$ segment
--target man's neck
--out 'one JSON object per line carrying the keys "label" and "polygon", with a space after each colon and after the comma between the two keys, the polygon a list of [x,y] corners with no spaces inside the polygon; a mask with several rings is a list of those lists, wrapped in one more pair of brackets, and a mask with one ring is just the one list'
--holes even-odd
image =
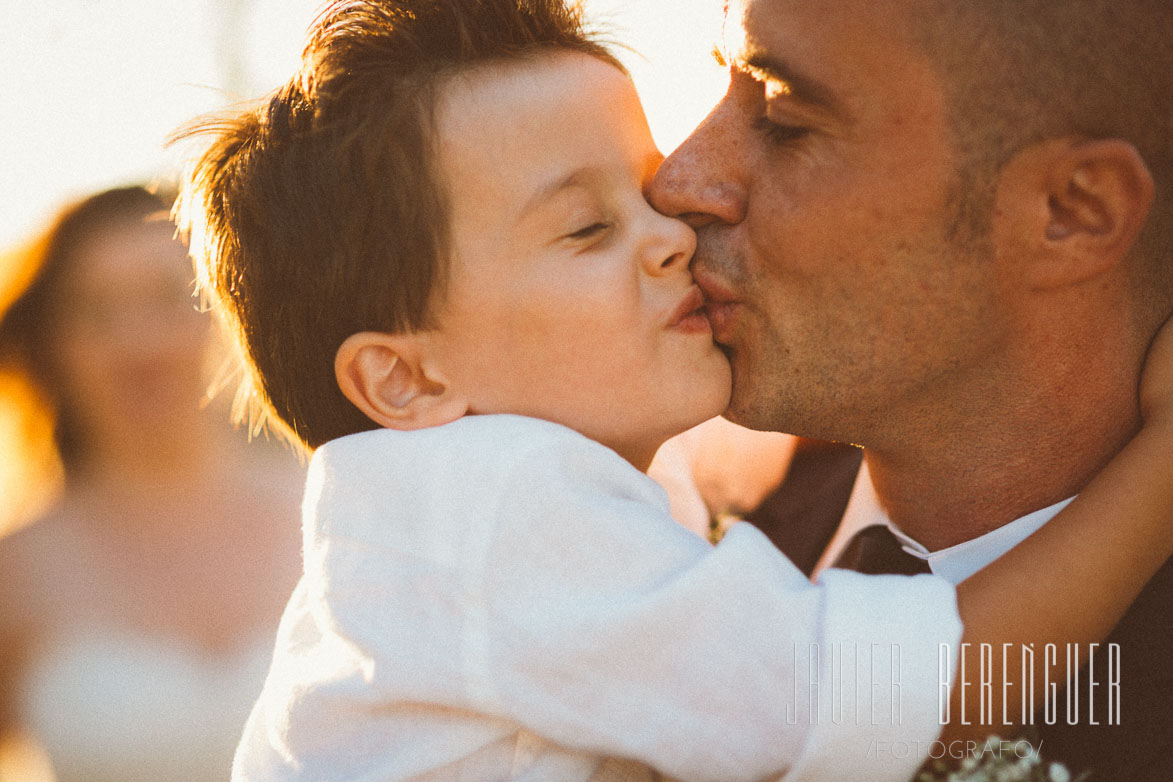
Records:
{"label": "man's neck", "polygon": [[979,536],[1032,512],[1077,494],[1135,434],[1139,425],[1133,379],[1125,378],[1114,384],[1090,382],[1080,389],[1034,389],[1033,400],[986,416],[963,413],[937,424],[936,430],[947,434],[933,441],[864,448],[879,502],[897,527],[935,551]]}

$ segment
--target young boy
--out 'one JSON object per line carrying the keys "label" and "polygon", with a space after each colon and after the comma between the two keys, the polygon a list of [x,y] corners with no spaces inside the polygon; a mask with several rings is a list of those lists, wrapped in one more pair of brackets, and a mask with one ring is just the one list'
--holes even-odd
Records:
{"label": "young boy", "polygon": [[[1034,548],[1030,566],[1013,552],[957,590],[933,576],[870,576],[830,569],[813,585],[749,525],[736,525],[715,549],[672,522],[663,492],[642,473],[664,440],[724,410],[730,389],[729,363],[715,345],[688,267],[695,240],[688,226],[652,211],[641,194],[660,161],[631,83],[611,55],[582,31],[579,17],[559,0],[371,0],[335,3],[318,19],[300,75],[259,109],[215,126],[216,140],[191,174],[187,209],[204,288],[235,329],[269,410],[314,453],[304,504],[305,574],[286,609],[269,678],[245,730],[233,773],[237,780],[540,780],[647,779],[659,772],[686,779],[908,779],[925,756],[868,751],[882,742],[927,746],[936,738],[961,631],[956,605],[974,606],[965,641],[1097,641],[1173,547],[1158,514],[1172,503],[1168,490],[1122,491],[1123,480],[1168,470],[1168,426],[1158,419],[1085,497],[1021,548]],[[1069,574],[1061,561],[1101,540],[1095,501],[1128,503],[1129,544],[1095,554],[1099,570]],[[1036,616],[1008,598],[1025,583],[1047,582],[1057,608],[1064,590],[1089,581],[1119,598]],[[1146,399],[1169,396],[1168,383],[1152,372]]]}

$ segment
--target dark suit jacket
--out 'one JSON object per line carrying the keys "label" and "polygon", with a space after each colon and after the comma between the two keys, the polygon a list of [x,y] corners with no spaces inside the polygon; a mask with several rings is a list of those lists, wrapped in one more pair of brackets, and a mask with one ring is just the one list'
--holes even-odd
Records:
{"label": "dark suit jacket", "polygon": [[[1097,652],[1094,665],[1096,683],[1095,717],[1101,724],[1092,726],[1087,718],[1088,671],[1081,673],[1080,700],[1084,708],[1075,726],[1066,725],[1064,694],[1059,695],[1057,724],[1046,726],[1042,708],[1035,715],[1044,760],[1062,761],[1073,773],[1092,770],[1091,782],[1173,782],[1173,559],[1152,579]],[[845,510],[861,460],[861,451],[855,447],[801,440],[790,473],[782,484],[748,518],[808,575],[833,535]],[[1105,705],[1109,643],[1120,644],[1120,725],[1108,725]],[[1060,649],[1058,674],[1063,676],[1065,654]],[[1080,659],[1086,663],[1086,649]]]}

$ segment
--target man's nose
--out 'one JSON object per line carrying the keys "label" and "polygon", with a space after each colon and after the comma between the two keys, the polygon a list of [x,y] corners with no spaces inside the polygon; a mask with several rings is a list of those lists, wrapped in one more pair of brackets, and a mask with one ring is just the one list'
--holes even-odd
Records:
{"label": "man's nose", "polygon": [[661,164],[650,187],[649,198],[653,206],[662,213],[683,219],[695,228],[714,223],[736,224],[744,219],[747,205],[746,190],[746,139],[738,139],[726,101],[722,101],[684,142]]}

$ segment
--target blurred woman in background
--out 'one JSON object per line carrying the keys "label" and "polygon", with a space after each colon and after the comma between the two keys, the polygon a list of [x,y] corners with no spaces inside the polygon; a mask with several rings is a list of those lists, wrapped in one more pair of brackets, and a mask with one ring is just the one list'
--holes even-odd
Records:
{"label": "blurred woman in background", "polygon": [[19,381],[50,411],[63,480],[60,494],[38,520],[0,539],[0,734],[31,736],[44,751],[59,782],[225,780],[244,719],[263,682],[278,618],[300,571],[299,501],[304,473],[290,454],[246,442],[228,426],[227,412],[202,407],[211,324],[191,299],[191,266],[166,217],[169,204],[139,187],[99,193],[66,211],[32,252],[27,287],[0,318],[0,370]]}

